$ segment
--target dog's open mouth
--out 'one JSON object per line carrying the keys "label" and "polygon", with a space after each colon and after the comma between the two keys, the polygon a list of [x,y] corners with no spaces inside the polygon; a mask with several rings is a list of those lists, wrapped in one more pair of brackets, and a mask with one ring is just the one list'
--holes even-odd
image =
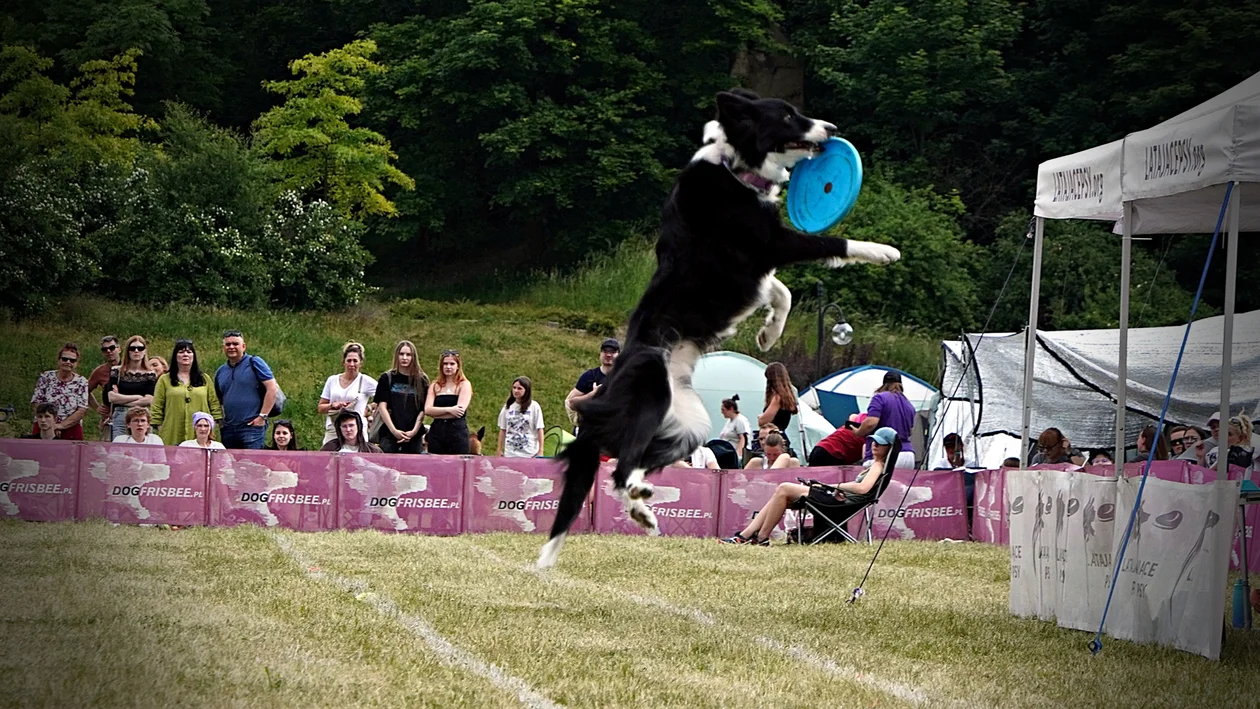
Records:
{"label": "dog's open mouth", "polygon": [[784,144],[783,149],[785,152],[791,150],[805,151],[812,153],[818,153],[822,152],[823,148],[822,144],[809,141],[792,141]]}

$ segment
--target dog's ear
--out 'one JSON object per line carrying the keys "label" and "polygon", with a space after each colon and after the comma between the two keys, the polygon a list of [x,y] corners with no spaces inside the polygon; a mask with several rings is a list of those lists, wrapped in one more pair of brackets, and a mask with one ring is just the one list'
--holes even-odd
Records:
{"label": "dog's ear", "polygon": [[719,92],[716,97],[719,119],[723,119],[735,122],[745,119],[752,106],[752,101],[742,95],[730,92]]}
{"label": "dog's ear", "polygon": [[485,426],[481,426],[476,433],[476,438],[480,441],[484,439],[485,430]]}

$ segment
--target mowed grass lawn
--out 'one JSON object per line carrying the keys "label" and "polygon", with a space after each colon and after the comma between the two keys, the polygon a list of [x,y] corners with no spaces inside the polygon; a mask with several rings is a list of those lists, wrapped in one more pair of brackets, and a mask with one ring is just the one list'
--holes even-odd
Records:
{"label": "mowed grass lawn", "polygon": [[1254,707],[1260,694],[1259,635],[1230,630],[1219,663],[1167,649],[1110,640],[1097,658],[1085,649],[1089,635],[1007,615],[1007,550],[979,544],[892,543],[886,547],[858,605],[843,603],[871,558],[869,546],[746,548],[717,545],[713,540],[582,535],[572,538],[555,570],[537,574],[530,566],[542,538],[536,535],[469,535],[452,538],[341,532],[305,534],[249,528],[201,528],[170,532],[98,522],[54,524],[0,523],[0,706],[429,707],[820,707],[981,706]]}

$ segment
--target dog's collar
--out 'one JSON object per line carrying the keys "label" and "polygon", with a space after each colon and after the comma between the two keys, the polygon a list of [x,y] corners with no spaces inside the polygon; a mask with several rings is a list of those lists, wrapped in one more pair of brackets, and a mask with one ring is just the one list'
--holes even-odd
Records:
{"label": "dog's collar", "polygon": [[744,170],[738,171],[733,168],[729,159],[723,159],[723,165],[727,167],[737,179],[754,189],[765,194],[769,194],[774,186],[774,182],[753,171]]}

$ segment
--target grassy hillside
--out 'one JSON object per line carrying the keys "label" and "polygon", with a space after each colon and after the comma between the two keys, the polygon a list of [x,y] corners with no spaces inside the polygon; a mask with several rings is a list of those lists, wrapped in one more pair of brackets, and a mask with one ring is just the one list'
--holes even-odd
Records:
{"label": "grassy hillside", "polygon": [[[487,426],[487,442],[498,433],[494,423],[515,376],[528,375],[534,382],[534,396],[542,406],[547,424],[566,422],[561,403],[582,370],[596,364],[600,336],[549,325],[542,310],[521,311],[503,307],[405,301],[391,307],[369,306],[341,313],[246,312],[179,306],[155,309],[81,298],[35,320],[5,325],[7,336],[0,339],[0,356],[7,364],[0,376],[0,403],[17,406],[18,430],[30,425],[29,401],[38,373],[53,367],[59,346],[66,341],[78,343],[84,356],[79,371],[86,376],[100,360],[97,344],[102,334],[145,335],[154,351],[169,359],[175,338],[193,338],[202,368],[211,371],[224,362],[220,336],[225,329],[238,328],[245,333],[249,353],[260,355],[271,365],[290,400],[285,415],[294,419],[302,446],[310,447],[322,438],[323,422],[316,409],[325,378],[340,371],[340,348],[350,338],[366,345],[365,372],[377,377],[391,365],[393,347],[399,339],[411,339],[418,347],[423,368],[432,376],[436,371],[439,353],[446,348],[458,349],[474,391],[468,418],[471,429]],[[97,418],[94,413],[88,415],[93,426]]]}
{"label": "grassy hillside", "polygon": [[[315,409],[326,377],[340,371],[340,348],[348,339],[362,342],[368,350],[363,371],[376,377],[391,365],[393,347],[400,338],[415,341],[424,370],[433,377],[441,350],[458,348],[475,391],[468,418],[471,429],[487,426],[486,441],[497,440],[496,418],[516,375],[530,376],[547,425],[568,423],[561,403],[582,370],[596,365],[599,340],[610,334],[624,335],[624,322],[652,274],[656,262],[649,243],[635,241],[595,259],[573,275],[539,274],[511,289],[488,286],[487,303],[402,300],[386,304],[371,304],[338,313],[293,313],[281,311],[245,311],[176,305],[156,309],[86,298],[72,299],[40,318],[2,325],[7,336],[0,339],[0,358],[7,364],[0,374],[0,405],[13,404],[18,410],[10,434],[30,427],[29,401],[38,373],[53,368],[60,344],[75,341],[84,355],[78,371],[86,377],[101,360],[96,345],[106,332],[124,338],[137,333],[149,338],[151,351],[169,359],[175,338],[194,339],[203,370],[213,371],[223,361],[220,334],[231,327],[244,331],[249,351],[270,363],[290,401],[285,415],[294,419],[302,446],[309,447],[322,437],[322,419]],[[823,372],[868,362],[896,365],[932,383],[937,379],[939,336],[855,321],[855,342],[846,348],[826,344]],[[815,380],[816,304],[798,301],[780,344],[768,354],[757,350],[754,339],[762,316],[751,317],[725,347],[767,361],[784,361],[799,388]],[[89,426],[95,426],[96,413],[90,413]]]}

